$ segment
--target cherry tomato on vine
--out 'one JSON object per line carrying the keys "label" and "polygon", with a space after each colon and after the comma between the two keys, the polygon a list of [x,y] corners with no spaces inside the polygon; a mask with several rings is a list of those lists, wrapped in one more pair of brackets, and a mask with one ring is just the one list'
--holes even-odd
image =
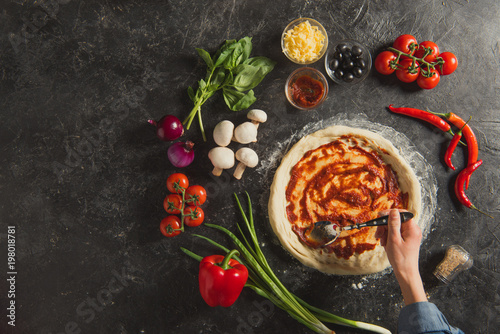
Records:
{"label": "cherry tomato on vine", "polygon": [[207,196],[205,188],[199,185],[194,185],[188,187],[185,194],[185,198],[186,202],[192,205],[198,206],[204,204],[206,200]]}
{"label": "cherry tomato on vine", "polygon": [[394,52],[388,51],[382,51],[376,58],[374,62],[375,67],[378,72],[384,75],[388,75],[392,74],[395,70],[395,68],[392,68],[391,63],[397,60],[397,56]]}
{"label": "cherry tomato on vine", "polygon": [[180,219],[176,216],[168,216],[161,221],[160,226],[160,230],[163,235],[167,237],[173,237],[178,235],[182,232],[180,230],[181,226],[181,222]]}
{"label": "cherry tomato on vine", "polygon": [[437,86],[440,80],[440,75],[436,69],[431,69],[430,72],[432,75],[428,77],[424,76],[421,72],[419,75],[417,79],[417,83],[420,88],[425,89],[432,89]]}
{"label": "cherry tomato on vine", "polygon": [[189,188],[189,182],[187,176],[181,173],[174,173],[168,177],[166,183],[168,190],[172,193],[182,193],[182,190],[175,187],[174,186],[176,183],[181,187],[185,189]]}
{"label": "cherry tomato on vine", "polygon": [[[418,45],[416,38],[414,36],[407,34],[403,34],[396,38],[393,44],[394,48],[408,54],[413,55]],[[400,58],[408,58],[404,56],[403,56]]]}
{"label": "cherry tomato on vine", "polygon": [[457,58],[453,53],[449,52],[443,52],[437,57],[442,59],[445,63],[437,66],[438,70],[441,75],[448,75],[454,72],[458,66],[458,62]]}
{"label": "cherry tomato on vine", "polygon": [[396,70],[396,75],[399,80],[403,82],[409,83],[414,81],[417,80],[420,71],[418,62],[415,62],[415,68],[409,70],[413,63],[413,60],[408,58],[409,59],[405,59],[401,60],[399,64],[402,67],[398,67],[398,70]]}
{"label": "cherry tomato on vine", "polygon": [[194,227],[198,226],[202,224],[204,219],[204,214],[203,210],[199,207],[191,206],[189,206],[184,209],[184,222],[187,226]]}
{"label": "cherry tomato on vine", "polygon": [[180,195],[176,194],[170,194],[165,197],[165,198],[163,202],[163,206],[166,212],[170,214],[180,214],[182,206],[182,198]]}
{"label": "cherry tomato on vine", "polygon": [[414,56],[418,58],[422,58],[426,52],[426,48],[431,50],[431,53],[427,55],[424,59],[426,61],[431,63],[436,61],[437,56],[438,58],[439,52],[439,48],[437,44],[431,41],[425,41],[420,43],[416,51],[415,52]]}

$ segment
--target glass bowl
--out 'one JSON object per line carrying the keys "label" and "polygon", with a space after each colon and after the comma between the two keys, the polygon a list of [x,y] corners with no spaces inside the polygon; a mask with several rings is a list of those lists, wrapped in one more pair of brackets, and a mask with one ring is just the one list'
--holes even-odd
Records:
{"label": "glass bowl", "polygon": [[369,50],[360,42],[352,40],[342,40],[336,42],[329,48],[325,58],[325,68],[326,72],[331,79],[338,84],[345,85],[350,85],[358,83],[364,80],[368,75],[372,66],[372,59]]}
{"label": "glass bowl", "polygon": [[321,72],[316,69],[308,67],[302,67],[291,73],[286,82],[285,91],[286,96],[291,105],[298,109],[305,110],[310,110],[316,108],[324,102],[328,94],[329,87],[328,86],[328,82],[326,78]]}
{"label": "glass bowl", "polygon": [[[328,36],[326,31],[324,27],[317,21],[313,19],[309,18],[298,18],[289,23],[284,30],[282,34],[281,40],[281,44],[282,50],[285,55],[289,59],[294,63],[304,65],[311,64],[321,59],[326,52],[328,45]],[[317,29],[324,37],[324,42],[322,48],[316,52],[316,56],[310,59],[307,59],[303,61],[297,59],[292,55],[289,52],[286,46],[285,40],[288,31],[293,30],[293,29],[306,21],[308,21],[312,27]]]}

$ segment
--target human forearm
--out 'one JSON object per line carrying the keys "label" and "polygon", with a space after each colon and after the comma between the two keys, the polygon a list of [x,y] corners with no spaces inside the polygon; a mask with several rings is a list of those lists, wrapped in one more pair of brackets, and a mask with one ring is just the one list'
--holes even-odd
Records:
{"label": "human forearm", "polygon": [[421,277],[417,268],[417,270],[408,271],[404,273],[399,272],[395,272],[396,277],[400,286],[404,301],[405,305],[408,305],[413,303],[427,301],[426,294],[423,285]]}

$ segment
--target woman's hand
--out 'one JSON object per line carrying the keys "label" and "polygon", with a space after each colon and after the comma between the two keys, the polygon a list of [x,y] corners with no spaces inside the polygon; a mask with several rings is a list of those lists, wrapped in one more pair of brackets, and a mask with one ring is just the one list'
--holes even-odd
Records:
{"label": "woman's hand", "polygon": [[418,268],[419,252],[422,235],[421,231],[418,225],[411,219],[401,225],[399,211],[395,209],[383,212],[379,214],[389,214],[388,226],[380,226],[377,228],[376,237],[380,239],[381,244],[385,249],[389,260],[394,270],[394,272],[401,288],[406,305],[416,302],[427,300]]}

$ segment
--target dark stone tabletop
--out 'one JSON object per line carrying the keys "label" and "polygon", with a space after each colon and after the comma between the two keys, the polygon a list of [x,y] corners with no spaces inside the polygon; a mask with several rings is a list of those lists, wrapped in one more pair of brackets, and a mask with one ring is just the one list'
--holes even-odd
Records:
{"label": "dark stone tabletop", "polygon": [[[381,1],[170,1],[2,0],[0,6],[0,185],[1,333],[306,333],[311,331],[247,288],[231,308],[211,308],[204,303],[198,291],[198,263],[179,250],[182,246],[205,257],[218,249],[191,234],[198,233],[230,246],[226,236],[203,225],[168,239],[161,235],[158,224],[166,215],[162,205],[167,177],[176,170],[187,174],[192,183],[205,186],[210,197],[204,207],[207,222],[221,225],[237,233],[236,223],[241,221],[233,195],[248,192],[252,198],[258,238],[271,266],[287,288],[313,305],[347,318],[376,324],[394,331],[403,302],[395,277],[390,271],[378,275],[358,276],[329,276],[302,265],[282,248],[268,223],[267,206],[270,184],[281,157],[299,137],[325,125],[363,123],[393,129],[408,145],[403,148],[421,158],[422,179],[429,190],[432,218],[421,248],[420,268],[428,296],[454,325],[469,333],[497,333],[500,326],[499,220],[500,214],[500,98],[500,4],[497,0]],[[393,76],[382,76],[373,69],[366,80],[352,87],[340,86],[331,81],[327,102],[313,111],[299,111],[290,106],[283,91],[287,76],[298,67],[281,53],[280,36],[287,23],[298,17],[313,17],[326,27],[330,41],[349,38],[364,42],[374,57],[404,32],[437,43],[441,50],[456,53],[460,67],[431,90],[421,90],[414,84],[403,84]],[[249,145],[259,154],[260,164],[236,181],[227,170],[218,178],[211,174],[212,167],[206,153],[215,145],[211,135],[214,126],[224,118],[235,123],[244,122],[246,111],[231,112],[218,93],[203,106],[203,118],[209,139],[203,143],[196,120],[182,138],[195,141],[195,163],[183,169],[174,168],[167,159],[168,143],[159,141],[147,121],[170,113],[184,119],[192,108],[186,89],[205,76],[206,67],[194,48],[215,52],[224,40],[252,36],[254,55],[270,57],[278,64],[255,90],[257,100],[252,107],[265,110],[270,118],[259,127],[258,142]],[[479,158],[485,161],[473,176],[467,194],[476,205],[495,219],[460,205],[453,192],[453,182],[466,161],[466,150],[459,148],[453,158],[458,171],[449,171],[442,160],[450,137],[425,122],[388,112],[390,104],[455,113],[469,121],[479,141]],[[449,245],[460,244],[473,256],[474,266],[447,285],[439,282],[432,273]],[[331,326],[338,333],[362,333],[346,327]],[[323,61],[311,65],[325,73]]]}

